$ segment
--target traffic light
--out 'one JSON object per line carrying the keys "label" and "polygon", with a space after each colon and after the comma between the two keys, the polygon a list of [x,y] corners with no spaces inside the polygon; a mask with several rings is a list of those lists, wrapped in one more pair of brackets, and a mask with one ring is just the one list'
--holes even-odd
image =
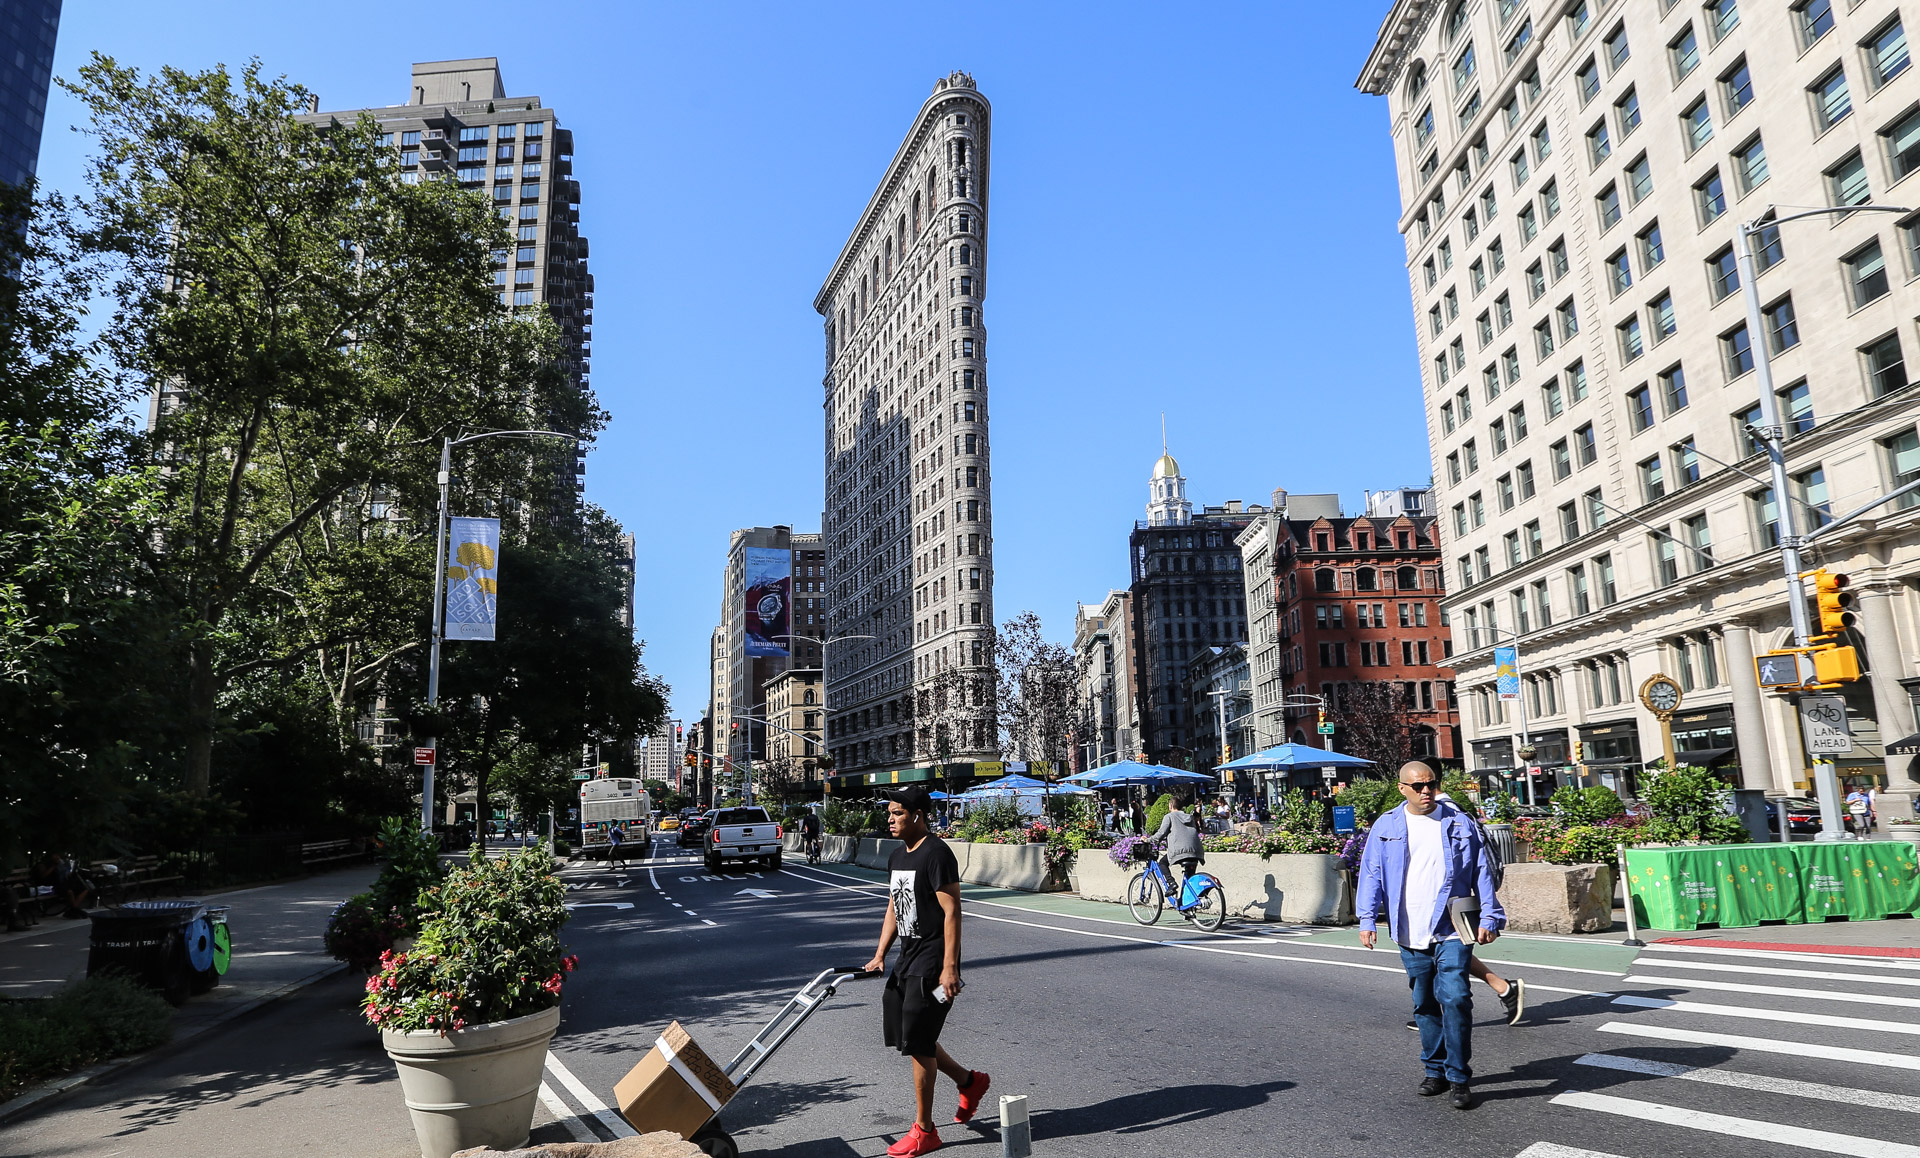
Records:
{"label": "traffic light", "polygon": [[680,744],[683,740],[683,734],[684,730],[682,725],[676,724],[674,739],[676,744]]}
{"label": "traffic light", "polygon": [[1761,689],[1789,690],[1801,687],[1806,681],[1806,666],[1800,657],[1813,649],[1780,649],[1763,654],[1755,658],[1756,680]]}
{"label": "traffic light", "polygon": [[1846,589],[1851,585],[1848,575],[1832,573],[1823,567],[1812,572],[1818,621],[1818,629],[1814,638],[1832,638],[1853,625],[1856,617],[1851,610],[1855,597]]}
{"label": "traffic light", "polygon": [[1832,685],[1858,680],[1861,676],[1857,651],[1849,646],[1830,646],[1813,650],[1814,679],[1817,684]]}
{"label": "traffic light", "polygon": [[1572,753],[1573,762],[1577,764],[1584,762],[1584,742],[1576,740],[1572,745],[1573,752]]}

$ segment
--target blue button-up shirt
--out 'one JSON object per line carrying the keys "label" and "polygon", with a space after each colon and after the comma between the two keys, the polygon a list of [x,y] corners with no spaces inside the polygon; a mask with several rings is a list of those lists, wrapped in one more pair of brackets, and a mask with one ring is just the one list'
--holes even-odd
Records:
{"label": "blue button-up shirt", "polygon": [[[1414,903],[1402,906],[1409,856],[1406,813],[1404,804],[1382,815],[1371,828],[1359,870],[1356,908],[1361,930],[1376,930],[1378,911],[1384,906],[1389,916],[1389,936],[1397,943],[1405,944],[1409,931],[1401,927],[1403,907],[1412,921],[1422,919],[1417,907],[1422,898],[1406,898]],[[1481,929],[1504,929],[1506,916],[1497,898],[1492,857],[1478,825],[1463,811],[1446,801],[1440,801],[1434,814],[1440,820],[1447,856],[1445,883],[1426,917],[1428,929],[1437,929],[1445,919],[1447,904],[1452,897],[1479,896]]]}

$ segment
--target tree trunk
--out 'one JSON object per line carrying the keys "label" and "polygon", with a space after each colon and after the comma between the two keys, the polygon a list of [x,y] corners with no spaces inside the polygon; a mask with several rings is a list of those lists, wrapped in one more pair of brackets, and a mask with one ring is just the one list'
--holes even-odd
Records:
{"label": "tree trunk", "polygon": [[210,795],[211,757],[215,731],[218,689],[213,640],[202,637],[194,640],[189,647],[189,676],[187,692],[188,735],[187,742],[186,790],[193,796],[204,797]]}

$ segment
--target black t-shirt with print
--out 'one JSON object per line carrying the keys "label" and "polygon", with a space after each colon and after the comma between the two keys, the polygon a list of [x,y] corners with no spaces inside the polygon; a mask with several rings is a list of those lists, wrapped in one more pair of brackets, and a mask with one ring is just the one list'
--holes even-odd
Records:
{"label": "black t-shirt with print", "polygon": [[894,911],[900,948],[893,970],[894,974],[936,978],[944,967],[944,911],[937,896],[939,889],[959,882],[957,859],[943,840],[929,835],[911,850],[903,844],[889,855],[890,901]]}

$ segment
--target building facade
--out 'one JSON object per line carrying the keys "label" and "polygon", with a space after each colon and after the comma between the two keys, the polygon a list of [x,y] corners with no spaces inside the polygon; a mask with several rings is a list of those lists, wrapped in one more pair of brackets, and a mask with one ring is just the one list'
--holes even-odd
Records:
{"label": "building facade", "polygon": [[61,0],[11,0],[0,13],[0,184],[25,185],[34,180],[42,137],[61,10]]}
{"label": "building facade", "polygon": [[662,781],[677,789],[681,788],[683,767],[683,728],[681,719],[670,719],[663,722],[659,729],[648,736],[642,750],[642,775],[644,779]]}
{"label": "building facade", "polygon": [[[1420,487],[1369,494],[1373,515],[1342,517],[1336,496],[1274,494],[1273,508],[1241,534],[1247,601],[1253,611],[1248,649],[1253,741],[1260,748],[1288,742],[1351,752],[1360,745],[1353,729],[1388,726],[1406,735],[1405,755],[1458,765],[1460,738],[1449,657],[1453,646],[1443,617],[1444,571],[1434,518],[1393,512],[1424,508]],[[1364,701],[1354,689],[1361,684],[1380,685],[1393,693],[1389,719],[1366,725],[1361,716],[1380,717],[1381,700]],[[1332,736],[1318,734],[1320,703],[1326,703]]]}
{"label": "building facade", "polygon": [[1137,522],[1130,537],[1132,640],[1138,697],[1134,704],[1140,727],[1139,745],[1152,761],[1185,768],[1195,760],[1195,725],[1186,665],[1206,647],[1246,640],[1247,614],[1237,536],[1265,510],[1257,505],[1244,508],[1237,499],[1193,513],[1176,460],[1163,452],[1150,475],[1149,519]]}
{"label": "building facade", "polygon": [[765,757],[798,792],[809,797],[818,797],[822,790],[822,771],[819,758],[824,754],[825,699],[823,675],[818,667],[791,667],[770,679],[765,686],[765,702],[768,722]]}
{"label": "building facade", "polygon": [[[496,252],[495,282],[502,304],[516,309],[544,304],[560,331],[560,366],[584,390],[590,382],[594,284],[587,267],[588,240],[580,234],[580,185],[573,175],[573,134],[537,96],[508,96],[496,57],[413,64],[408,99],[404,104],[308,114],[299,119],[315,124],[350,124],[363,114],[376,122],[383,143],[394,149],[402,181],[448,180],[489,197],[510,232],[510,247]],[[575,449],[574,494],[584,490],[585,448]]]}
{"label": "building facade", "polygon": [[[1790,707],[1756,688],[1753,656],[1791,640],[1777,549],[1782,501],[1803,531],[1920,476],[1919,408],[1906,365],[1919,346],[1920,217],[1867,212],[1777,224],[1759,235],[1755,274],[1763,333],[1751,332],[1735,252],[1738,222],[1765,223],[1770,206],[1920,205],[1920,81],[1911,70],[1903,21],[1916,13],[1893,0],[1780,4],[1435,2],[1397,0],[1357,83],[1386,102],[1395,152],[1435,482],[1450,577],[1447,603],[1474,767],[1510,766],[1524,740],[1547,757],[1582,742],[1592,772],[1623,788],[1662,750],[1662,727],[1636,693],[1656,673],[1676,680],[1685,693],[1673,730],[1682,761],[1722,766],[1734,782],[1784,793],[1804,788],[1808,766]],[[1915,729],[1920,602],[1920,497],[1907,496],[1823,540],[1815,561],[1852,575],[1861,614],[1855,640],[1870,676],[1845,688],[1855,745],[1840,773],[1893,788],[1892,808],[1913,792],[1912,759],[1886,750]],[[1793,493],[1774,495],[1753,431],[1759,420],[1755,347],[1771,352]],[[1492,647],[1518,641],[1528,718],[1495,696]]]}
{"label": "building facade", "polygon": [[[941,80],[921,109],[814,301],[825,332],[825,543],[829,631],[841,642],[827,650],[826,687],[831,712],[828,745],[840,774],[881,770],[931,758],[935,729],[916,726],[916,705],[929,701],[933,688],[958,678],[974,689],[990,689],[994,616],[989,418],[984,325],[991,110],[969,76],[957,72]],[[997,757],[991,702],[981,702],[972,718],[952,721],[945,758],[960,761]]]}
{"label": "building facade", "polygon": [[[1226,761],[1256,752],[1253,742],[1251,682],[1246,646],[1240,642],[1204,647],[1187,662],[1186,683],[1189,690],[1189,711],[1193,724],[1195,770],[1213,771]],[[1222,723],[1227,745],[1222,744]]]}
{"label": "building facade", "polygon": [[[765,692],[769,681],[791,667],[818,668],[823,649],[820,626],[806,624],[807,616],[821,613],[800,609],[820,597],[802,587],[822,583],[824,552],[819,534],[795,533],[786,525],[740,529],[731,534],[723,583],[721,624],[715,643],[715,699],[712,716],[728,740],[722,749],[735,770],[743,770],[749,759],[763,759],[769,748]],[[746,634],[747,551],[755,548],[788,552],[794,604],[789,610],[790,638],[771,642],[786,649],[787,655],[750,655]]]}

